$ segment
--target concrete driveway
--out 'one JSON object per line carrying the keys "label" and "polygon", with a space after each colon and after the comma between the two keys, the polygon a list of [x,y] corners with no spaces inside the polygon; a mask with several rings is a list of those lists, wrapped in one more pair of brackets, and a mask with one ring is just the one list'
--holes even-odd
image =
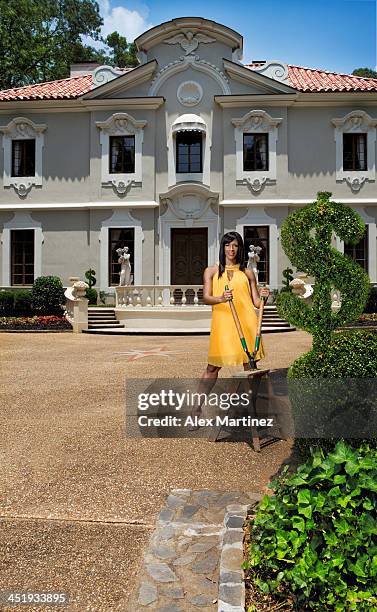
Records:
{"label": "concrete driveway", "polygon": [[[0,590],[66,592],[70,594],[70,602],[63,610],[106,612],[125,609],[155,518],[171,488],[262,491],[271,477],[290,454],[290,443],[281,441],[256,455],[245,443],[212,443],[205,440],[127,439],[124,432],[125,378],[168,378],[200,376],[206,364],[208,336],[176,337],[149,336],[123,337],[77,335],[69,333],[44,334],[2,333],[0,339],[2,346],[1,374],[2,384],[0,489],[1,493]],[[287,367],[296,356],[310,349],[311,337],[302,331],[267,335],[264,339],[267,356],[264,365],[268,367]],[[3,610],[57,610],[56,606],[12,606]]]}

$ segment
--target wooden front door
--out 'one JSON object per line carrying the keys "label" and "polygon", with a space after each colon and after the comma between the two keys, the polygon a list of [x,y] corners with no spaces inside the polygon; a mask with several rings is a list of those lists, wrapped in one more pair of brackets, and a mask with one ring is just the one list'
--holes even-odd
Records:
{"label": "wooden front door", "polygon": [[[171,228],[171,284],[176,285],[201,285],[203,282],[203,273],[208,264],[208,228]],[[187,303],[193,303],[194,292],[192,291],[186,294]],[[175,292],[176,303],[180,301],[183,292]],[[200,301],[202,297],[202,290],[199,295]]]}

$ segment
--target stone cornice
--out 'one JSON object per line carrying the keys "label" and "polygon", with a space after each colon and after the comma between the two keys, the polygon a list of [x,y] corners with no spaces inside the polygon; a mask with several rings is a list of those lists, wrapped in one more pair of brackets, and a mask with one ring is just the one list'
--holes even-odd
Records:
{"label": "stone cornice", "polygon": [[214,96],[215,102],[223,108],[236,108],[249,107],[256,104],[260,105],[264,104],[270,106],[296,106],[300,107],[305,106],[319,107],[362,104],[365,106],[377,106],[377,92],[328,92],[306,93],[298,92],[291,94],[277,94],[273,93],[269,94],[264,93],[260,94],[246,94],[218,95]]}
{"label": "stone cornice", "polygon": [[42,111],[47,113],[70,112],[85,112],[100,109],[98,110],[115,111],[118,109],[128,109],[155,110],[164,104],[165,100],[162,96],[148,96],[144,97],[114,98],[87,100],[78,99],[74,100],[32,100],[28,101],[24,100],[8,102],[0,102],[0,114],[9,114],[9,112],[18,112],[39,113]]}

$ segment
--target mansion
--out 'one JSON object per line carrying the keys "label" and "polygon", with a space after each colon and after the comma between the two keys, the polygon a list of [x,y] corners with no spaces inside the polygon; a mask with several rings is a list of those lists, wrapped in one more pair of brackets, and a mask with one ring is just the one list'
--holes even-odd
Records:
{"label": "mansion", "polygon": [[150,29],[136,39],[139,63],[135,68],[118,69],[89,63],[72,65],[70,78],[0,91],[0,288],[29,286],[40,275],[58,275],[66,287],[70,277],[82,277],[89,268],[96,270],[96,288],[110,294],[119,283],[118,248],[129,246],[134,285],[201,285],[204,268],[217,262],[220,236],[226,231],[237,230],[248,245],[260,246],[259,279],[274,289],[282,285],[282,272],[289,264],[280,244],[280,225],[291,211],[315,200],[318,191],[332,191],[332,198],[355,209],[366,223],[367,232],[356,248],[345,245],[334,236],[334,246],[349,253],[368,272],[371,282],[377,283],[376,243],[377,201],[376,162],[377,80],[289,65],[269,59],[243,64],[243,37],[236,31],[207,18],[177,18]]}

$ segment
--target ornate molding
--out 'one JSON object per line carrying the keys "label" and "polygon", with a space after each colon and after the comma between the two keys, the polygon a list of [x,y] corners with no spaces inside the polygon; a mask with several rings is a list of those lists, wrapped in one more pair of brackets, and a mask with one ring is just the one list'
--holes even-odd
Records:
{"label": "ornate molding", "polygon": [[[13,187],[17,193],[21,198],[25,198],[33,186],[42,186],[42,151],[44,144],[44,132],[47,128],[47,124],[37,124],[25,117],[16,117],[5,126],[0,126],[0,131],[3,135],[4,163],[3,183],[4,187],[8,188]],[[35,139],[35,172],[34,176],[26,177],[15,177],[11,175],[12,171],[12,140],[27,140],[29,139]]]}
{"label": "ornate molding", "polygon": [[248,177],[244,179],[247,184],[253,192],[259,193],[267,182],[267,178],[268,177],[264,176],[263,177],[255,178]]}
{"label": "ornate molding", "polygon": [[349,176],[345,176],[344,179],[351,188],[353,192],[357,193],[361,188],[364,183],[367,179],[367,177],[366,176],[356,177]]}
{"label": "ornate molding", "polygon": [[289,84],[288,69],[288,65],[277,60],[271,60],[263,64],[263,65],[255,67],[251,67],[252,70],[256,72],[274,80],[279,81],[286,84]]}
{"label": "ornate molding", "polygon": [[343,128],[343,132],[361,132],[366,131],[371,128],[375,128],[377,125],[377,119],[373,119],[369,114],[364,111],[360,110],[356,110],[350,112],[342,118],[335,118],[331,120],[334,126],[338,128]]}
{"label": "ornate molding", "polygon": [[[376,176],[376,157],[375,152],[377,119],[373,119],[369,114],[362,110],[353,110],[343,117],[330,120],[334,126],[334,137],[336,145],[336,181],[339,182],[345,181],[354,193],[358,193],[366,181],[375,182]],[[362,171],[351,171],[343,169],[343,133],[367,133],[367,169]]]}
{"label": "ornate molding", "polygon": [[186,56],[192,54],[198,47],[200,43],[208,44],[209,43],[216,42],[216,39],[199,32],[195,33],[191,31],[182,32],[170,38],[163,41],[166,44],[174,45],[179,44],[184,51]]}
{"label": "ornate molding", "polygon": [[93,80],[93,88],[103,85],[116,78],[125,74],[124,70],[117,70],[110,66],[106,65],[102,65],[95,69],[92,76]]}
{"label": "ornate molding", "polygon": [[272,128],[276,128],[282,122],[282,118],[274,118],[269,115],[266,111],[260,110],[253,110],[246,113],[242,118],[236,118],[232,119],[232,124],[237,128],[243,128],[243,131],[248,131],[249,129],[253,129],[253,131],[268,131]]}
{"label": "ornate molding", "polygon": [[132,116],[125,112],[118,112],[120,113],[115,113],[105,121],[97,121],[95,125],[105,133],[110,135],[114,135],[135,134],[137,130],[141,130],[147,125],[147,121],[141,121],[135,120]]}
{"label": "ornate molding", "polygon": [[133,183],[134,183],[134,179],[129,179],[125,180],[116,178],[111,180],[111,183],[113,187],[115,192],[120,196],[125,196],[128,191]]}
{"label": "ornate molding", "polygon": [[191,55],[186,56],[181,56],[179,59],[169,63],[160,70],[152,81],[148,94],[150,96],[155,96],[163,83],[170,77],[191,67],[193,69],[202,72],[216,80],[221,87],[223,95],[230,95],[231,92],[228,78],[225,75],[217,66],[197,56]]}

